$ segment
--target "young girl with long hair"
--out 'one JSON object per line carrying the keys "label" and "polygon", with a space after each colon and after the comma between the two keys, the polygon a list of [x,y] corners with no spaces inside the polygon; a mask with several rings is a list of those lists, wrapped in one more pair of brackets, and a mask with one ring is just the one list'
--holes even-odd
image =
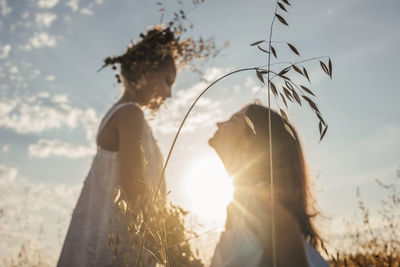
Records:
{"label": "young girl with long hair", "polygon": [[[272,231],[270,183],[270,171],[273,167],[274,193],[274,208],[276,236],[276,260],[277,266],[299,266],[324,267],[329,265],[320,255],[316,249],[321,243],[321,239],[316,228],[313,223],[313,219],[317,214],[312,196],[305,160],[296,130],[276,112],[270,110],[271,120],[269,124],[268,107],[252,104],[242,109],[225,122],[217,123],[218,129],[213,137],[209,140],[209,144],[215,149],[229,174],[234,177],[234,198],[228,207],[225,229],[216,248],[212,261],[211,267],[256,266],[272,266],[273,262]],[[269,126],[271,126],[272,148],[272,165],[270,167]]]}

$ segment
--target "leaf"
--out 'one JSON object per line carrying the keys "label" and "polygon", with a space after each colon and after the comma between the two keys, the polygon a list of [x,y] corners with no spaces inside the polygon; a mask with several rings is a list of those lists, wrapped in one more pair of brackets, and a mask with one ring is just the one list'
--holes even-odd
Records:
{"label": "leaf", "polygon": [[285,122],[284,125],[285,130],[291,135],[293,139],[296,139],[293,132],[288,124]]}
{"label": "leaf", "polygon": [[310,107],[316,111],[316,112],[320,112],[317,106],[313,100],[312,100],[308,97],[304,95],[301,96],[309,103]]}
{"label": "leaf", "polygon": [[286,87],[282,86],[283,89],[286,96],[289,100],[293,102],[293,98],[289,91]]}
{"label": "leaf", "polygon": [[287,43],[289,47],[293,52],[299,56],[300,56],[300,55],[297,49],[296,48],[296,47],[289,43]]}
{"label": "leaf", "polygon": [[119,201],[121,194],[121,192],[119,188],[115,188],[114,193],[114,203],[117,203]]}
{"label": "leaf", "polygon": [[315,113],[317,114],[317,116],[322,123],[326,126],[327,126],[327,125],[319,112]]}
{"label": "leaf", "polygon": [[319,142],[323,139],[327,131],[328,127],[328,126],[327,124],[321,135]]}
{"label": "leaf", "polygon": [[287,116],[285,112],[281,109],[280,108],[280,113],[283,119],[287,122],[289,121]]}
{"label": "leaf", "polygon": [[271,47],[271,51],[272,53],[275,57],[276,58],[277,58],[276,51],[274,47],[272,45]]}
{"label": "leaf", "polygon": [[322,124],[320,120],[319,125],[319,132],[321,136],[322,130]]}
{"label": "leaf", "polygon": [[287,109],[288,107],[288,106],[285,98],[282,94],[281,92],[280,94],[281,98],[286,107]]}
{"label": "leaf", "polygon": [[328,69],[326,65],[321,60],[320,63],[321,67],[325,73],[329,76],[330,76],[329,70]]}
{"label": "leaf", "polygon": [[274,95],[277,96],[278,93],[276,88],[274,84],[271,82],[270,83],[270,87]]}
{"label": "leaf", "polygon": [[288,67],[287,67],[282,70],[278,73],[278,77],[279,76],[283,77],[281,76],[285,74],[291,69],[291,66],[290,66]]}
{"label": "leaf", "polygon": [[303,72],[305,76],[311,85],[311,82],[307,71],[305,67],[303,67]]}
{"label": "leaf", "polygon": [[294,89],[292,85],[287,81],[285,81],[286,86],[291,90],[293,91]]}
{"label": "leaf", "polygon": [[264,84],[264,79],[261,73],[257,70],[256,69],[256,74],[258,79]]}
{"label": "leaf", "polygon": [[284,5],[279,2],[278,1],[278,6],[283,10],[286,12],[288,12]]}
{"label": "leaf", "polygon": [[245,116],[245,121],[249,128],[252,130],[253,134],[256,134],[255,128],[253,123],[249,117],[247,116]]}
{"label": "leaf", "polygon": [[304,75],[301,70],[300,68],[295,65],[292,65],[293,69],[297,72],[302,75]]}
{"label": "leaf", "polygon": [[257,46],[260,51],[261,49],[261,51],[266,53],[269,54],[269,51],[266,50],[259,46]]}
{"label": "leaf", "polygon": [[309,94],[313,95],[314,96],[315,96],[312,91],[308,88],[302,85],[300,85],[301,89],[302,89]]}
{"label": "leaf", "polygon": [[332,80],[332,63],[330,57],[328,62],[329,70],[329,75]]}
{"label": "leaf", "polygon": [[275,13],[276,16],[281,23],[287,26],[289,26],[285,19],[281,16],[279,14]]}
{"label": "leaf", "polygon": [[259,40],[261,41],[257,41],[250,44],[250,46],[255,46],[264,42],[266,40]]}
{"label": "leaf", "polygon": [[292,93],[294,98],[300,105],[301,107],[302,103],[301,105],[301,100],[299,96],[298,95],[295,90],[292,90]]}
{"label": "leaf", "polygon": [[287,1],[289,0],[282,0],[284,3],[290,6],[292,5]]}

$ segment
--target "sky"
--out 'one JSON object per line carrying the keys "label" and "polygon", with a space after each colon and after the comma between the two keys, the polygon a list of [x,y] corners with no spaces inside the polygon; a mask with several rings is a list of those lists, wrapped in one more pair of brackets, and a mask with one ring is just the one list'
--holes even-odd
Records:
{"label": "sky", "polygon": [[[58,257],[72,211],[96,150],[95,138],[99,121],[112,104],[118,100],[121,90],[110,68],[96,72],[106,57],[121,54],[130,42],[139,40],[139,34],[151,25],[159,24],[161,18],[156,1],[140,0],[24,0],[18,1],[0,0],[0,236],[0,256],[11,255],[28,239],[31,245],[46,248],[53,263]],[[301,54],[300,58],[290,53],[284,43],[275,43],[279,61],[295,61],[321,56],[329,56],[333,63],[333,80],[323,73],[317,61],[306,62],[312,83],[310,87],[316,95],[316,101],[329,127],[324,140],[319,143],[318,122],[309,107],[290,105],[287,114],[299,133],[315,189],[317,203],[322,216],[318,220],[319,230],[334,243],[346,234],[343,221],[352,219],[357,208],[356,187],[360,188],[362,198],[371,209],[376,209],[386,193],[374,182],[378,178],[385,183],[399,184],[399,179],[396,174],[400,164],[400,93],[397,76],[400,55],[398,51],[400,18],[400,5],[399,1],[348,0],[326,1],[311,0],[304,2],[293,1],[288,13],[284,15],[290,27],[279,24],[274,25],[273,40],[289,42],[295,45]],[[274,2],[266,0],[241,1],[237,0],[206,1],[192,10],[191,0],[180,6],[175,0],[163,1],[166,12],[162,21],[168,21],[178,9],[189,11],[188,20],[195,25],[187,36],[214,37],[217,44],[230,43],[218,57],[203,63],[204,78],[185,69],[180,69],[173,89],[172,96],[155,116],[148,114],[149,122],[165,158],[179,124],[194,98],[212,81],[224,74],[237,69],[266,65],[266,56],[249,43],[267,38],[274,11]],[[254,72],[244,72],[225,79],[208,91],[190,116],[178,141],[167,170],[167,183],[171,201],[194,212],[187,220],[206,222],[203,230],[216,229],[202,241],[210,249],[223,223],[226,202],[204,214],[196,210],[192,192],[198,192],[196,200],[208,201],[229,187],[219,159],[206,142],[216,129],[215,123],[228,118],[242,107],[258,98],[266,105],[266,94]],[[211,185],[198,193],[200,179]]]}

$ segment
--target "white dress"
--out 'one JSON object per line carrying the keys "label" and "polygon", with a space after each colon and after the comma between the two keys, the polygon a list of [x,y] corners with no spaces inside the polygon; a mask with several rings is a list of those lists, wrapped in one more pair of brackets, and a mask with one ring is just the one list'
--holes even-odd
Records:
{"label": "white dress", "polygon": [[[119,175],[119,153],[106,150],[98,146],[97,154],[94,157],[92,165],[88,175],[85,180],[79,199],[73,212],[71,222],[68,230],[57,266],[62,267],[118,266],[131,266],[135,259],[135,254],[136,250],[129,245],[128,232],[126,221],[123,216],[120,208],[114,204],[114,195]],[[147,177],[155,190],[163,167],[163,160],[159,149],[154,139],[150,128],[146,122],[143,128],[141,144],[143,148],[145,158],[147,162]],[[97,139],[104,127],[114,114],[120,109],[128,105],[134,105],[141,109],[137,104],[131,102],[114,105],[107,113],[104,117],[98,130]],[[124,252],[128,252],[129,259],[121,257],[113,258],[113,250],[109,243],[110,234],[117,234],[120,239],[120,244],[118,248],[119,255],[123,255]],[[155,265],[155,261],[149,258],[145,266],[151,266]],[[165,198],[165,185],[164,182],[161,191]],[[144,260],[150,256],[144,251]]]}
{"label": "white dress", "polygon": [[[210,267],[261,267],[261,263],[263,255],[263,249],[256,234],[248,227],[243,217],[237,219],[232,227],[222,232],[220,239],[215,249]],[[303,238],[308,263],[310,267],[329,267],[329,265],[322,257],[316,249],[309,244]]]}

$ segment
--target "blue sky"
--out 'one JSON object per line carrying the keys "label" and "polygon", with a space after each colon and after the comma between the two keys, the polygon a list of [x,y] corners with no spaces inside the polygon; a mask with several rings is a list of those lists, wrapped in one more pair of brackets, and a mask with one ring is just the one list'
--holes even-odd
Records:
{"label": "blue sky", "polygon": [[[4,214],[0,219],[6,221],[1,231],[19,232],[19,238],[8,239],[1,247],[11,250],[18,246],[24,238],[37,235],[39,225],[43,224],[47,243],[52,245],[57,256],[73,207],[95,151],[94,139],[99,121],[111,104],[117,100],[121,89],[114,79],[114,73],[108,69],[96,73],[105,57],[121,53],[131,40],[138,40],[139,33],[159,22],[160,16],[155,1],[101,0],[28,0],[20,1],[0,0],[0,206]],[[400,3],[396,1],[349,0],[327,1],[310,0],[306,2],[294,2],[286,18],[290,26],[276,25],[273,38],[295,44],[304,59],[312,57],[329,55],[333,62],[333,81],[322,73],[317,62],[307,64],[318,105],[329,125],[329,130],[324,140],[319,144],[317,123],[310,109],[289,105],[288,116],[300,133],[312,177],[317,183],[317,198],[321,212],[327,217],[319,222],[327,237],[343,232],[341,220],[351,216],[356,208],[355,193],[358,185],[367,204],[374,209],[385,194],[374,182],[377,177],[388,183],[399,183],[395,170],[400,163],[400,92],[397,79],[398,64],[400,57],[398,52],[400,17]],[[266,57],[249,43],[266,38],[273,13],[273,1],[255,1],[221,0],[206,1],[189,14],[189,19],[195,26],[190,35],[214,36],[217,44],[230,43],[220,56],[205,63],[203,68],[209,81],[233,69],[265,65]],[[195,109],[178,143],[167,171],[167,183],[171,192],[171,200],[189,209],[188,200],[181,185],[189,174],[191,167],[206,158],[214,158],[215,154],[207,145],[207,140],[216,129],[215,122],[227,118],[242,106],[254,100],[254,92],[261,86],[252,71],[228,78],[212,89]],[[173,91],[174,95],[151,121],[157,139],[165,157],[179,123],[192,100],[207,84],[187,70],[180,70]],[[295,60],[286,47],[277,45],[278,60]],[[166,9],[165,22],[180,7],[171,0],[164,3]],[[261,91],[257,96],[265,103],[265,92]],[[189,11],[191,5],[189,0],[182,8]],[[28,215],[18,221],[18,214],[23,213]],[[23,227],[27,220],[30,224],[28,231]]]}

